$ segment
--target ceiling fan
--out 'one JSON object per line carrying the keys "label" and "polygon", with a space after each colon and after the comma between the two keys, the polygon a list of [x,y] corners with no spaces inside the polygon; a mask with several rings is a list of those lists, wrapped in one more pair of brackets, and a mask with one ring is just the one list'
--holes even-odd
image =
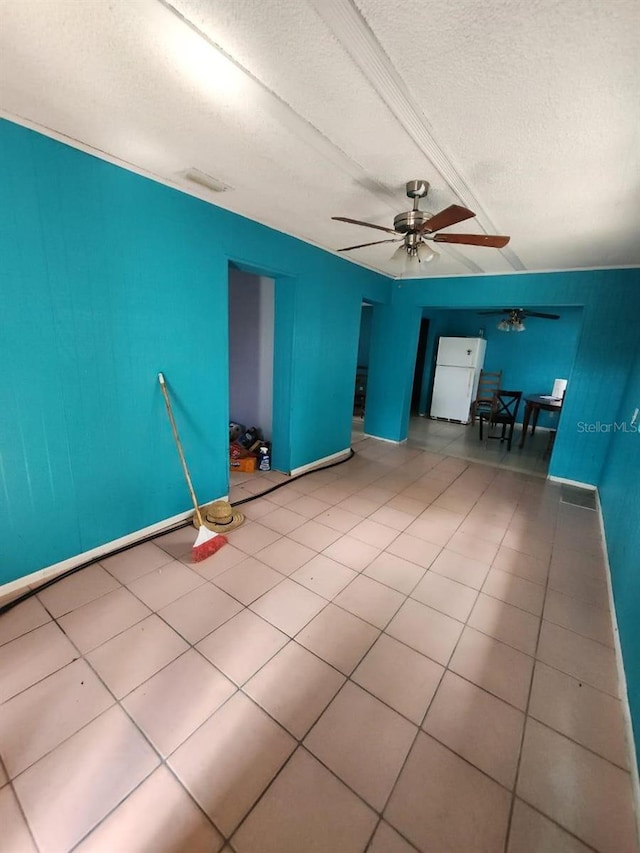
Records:
{"label": "ceiling fan", "polygon": [[425,241],[503,248],[511,238],[507,236],[468,234],[443,234],[435,232],[473,217],[475,213],[464,207],[454,204],[435,214],[419,210],[419,199],[425,197],[429,190],[429,182],[422,180],[413,180],[406,183],[406,195],[413,200],[413,209],[395,216],[393,228],[378,225],[345,217],[331,217],[335,220],[372,228],[394,235],[392,238],[342,248],[337,251],[343,252],[387,242],[403,242],[394,254],[392,258],[416,259],[419,263],[432,261],[437,255]]}
{"label": "ceiling fan", "polygon": [[498,323],[497,328],[502,331],[525,331],[523,319],[530,317],[534,317],[553,320],[559,319],[560,315],[530,311],[526,309],[518,308],[507,308],[496,310],[478,311],[478,315],[507,315]]}

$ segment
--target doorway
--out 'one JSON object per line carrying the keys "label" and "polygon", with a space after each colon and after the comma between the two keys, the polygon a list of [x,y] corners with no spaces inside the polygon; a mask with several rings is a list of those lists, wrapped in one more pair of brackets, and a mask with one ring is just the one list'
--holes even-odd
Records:
{"label": "doorway", "polygon": [[264,440],[271,441],[273,429],[274,345],[275,313],[275,281],[271,278],[246,272],[230,265],[229,270],[229,412],[230,420],[247,428],[255,427]]}
{"label": "doorway", "polygon": [[410,413],[412,415],[418,415],[420,411],[420,403],[423,381],[429,331],[429,319],[423,318],[421,322],[417,349],[412,390]]}

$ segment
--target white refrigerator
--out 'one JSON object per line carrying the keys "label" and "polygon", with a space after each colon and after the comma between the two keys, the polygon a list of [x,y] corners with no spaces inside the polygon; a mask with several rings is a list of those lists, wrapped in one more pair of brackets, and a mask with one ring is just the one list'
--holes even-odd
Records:
{"label": "white refrigerator", "polygon": [[448,419],[468,423],[470,419],[470,406],[476,395],[479,378],[484,362],[486,343],[484,338],[441,337],[439,341],[430,414],[432,418]]}

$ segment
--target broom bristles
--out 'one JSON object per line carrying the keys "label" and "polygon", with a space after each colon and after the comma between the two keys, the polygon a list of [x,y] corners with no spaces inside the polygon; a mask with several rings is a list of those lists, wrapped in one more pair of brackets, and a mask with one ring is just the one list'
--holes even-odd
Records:
{"label": "broom bristles", "polygon": [[223,535],[210,530],[204,526],[201,526],[191,552],[191,562],[199,562],[204,560],[218,551],[221,547],[227,543],[227,538]]}

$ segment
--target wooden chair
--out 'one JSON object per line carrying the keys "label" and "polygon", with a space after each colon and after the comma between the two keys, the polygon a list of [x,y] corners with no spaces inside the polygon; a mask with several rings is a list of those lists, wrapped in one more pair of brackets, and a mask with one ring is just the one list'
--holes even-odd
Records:
{"label": "wooden chair", "polygon": [[[489,426],[487,439],[498,439],[502,442],[507,441],[507,450],[510,451],[516,418],[522,395],[522,391],[514,391],[500,390],[495,393],[490,411],[480,410],[479,415],[479,438],[483,441],[483,421],[487,421]],[[502,427],[500,435],[491,435],[492,428],[497,425]],[[507,427],[509,431],[507,436]]]}
{"label": "wooden chair", "polygon": [[481,371],[478,386],[476,398],[472,403],[470,412],[472,426],[475,426],[475,420],[481,410],[486,411],[490,411],[494,399],[494,395],[500,388],[502,377],[502,371],[493,372]]}

